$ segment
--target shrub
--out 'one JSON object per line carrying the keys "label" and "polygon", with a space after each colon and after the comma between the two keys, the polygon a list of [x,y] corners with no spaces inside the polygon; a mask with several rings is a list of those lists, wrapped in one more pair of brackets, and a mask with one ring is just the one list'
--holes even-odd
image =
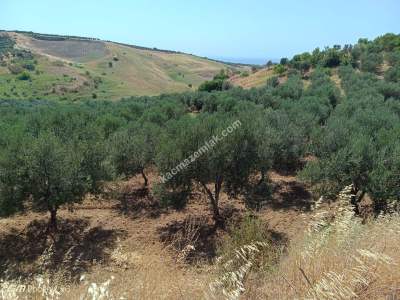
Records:
{"label": "shrub", "polygon": [[385,72],[385,76],[384,76],[386,81],[395,82],[400,82],[400,64],[396,66],[394,66],[390,68]]}
{"label": "shrub", "polygon": [[31,79],[31,75],[27,72],[23,71],[25,72],[23,72],[17,76],[17,79],[22,80],[29,80]]}
{"label": "shrub", "polygon": [[381,54],[373,53],[366,53],[361,56],[361,70],[365,72],[377,73],[379,70],[379,68],[383,62],[383,59]]}
{"label": "shrub", "polygon": [[287,69],[283,66],[285,65],[279,64],[278,64],[274,66],[274,73],[279,75],[279,76],[283,75],[283,74],[286,70]]}
{"label": "shrub", "polygon": [[258,274],[262,274],[272,268],[278,260],[281,252],[279,246],[273,246],[272,239],[264,223],[255,216],[247,215],[239,224],[231,223],[228,229],[228,234],[219,245],[217,249],[218,258],[215,265],[216,271],[216,277],[209,285],[210,298],[227,299],[238,299],[238,297],[245,289],[246,279],[251,272]]}
{"label": "shrub", "polygon": [[281,58],[280,63],[282,65],[287,65],[289,61],[288,58]]}
{"label": "shrub", "polygon": [[21,66],[24,68],[29,71],[34,71],[35,69],[35,64],[33,63],[25,63]]}

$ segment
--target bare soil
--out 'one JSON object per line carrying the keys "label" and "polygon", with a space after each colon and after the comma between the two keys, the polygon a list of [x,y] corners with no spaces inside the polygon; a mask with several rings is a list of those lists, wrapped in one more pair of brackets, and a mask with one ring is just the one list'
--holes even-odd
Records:
{"label": "bare soil", "polygon": [[[0,220],[0,271],[3,272],[12,265],[14,275],[27,276],[41,266],[37,260],[52,242],[56,249],[56,260],[63,261],[67,258],[75,262],[79,258],[79,269],[74,262],[69,273],[76,276],[99,264],[106,266],[109,262],[109,257],[118,242],[132,249],[151,244],[161,248],[172,242],[178,233],[185,230],[188,218],[200,220],[195,256],[196,260],[207,261],[215,256],[216,242],[227,232],[214,226],[206,196],[200,191],[194,191],[186,208],[179,210],[161,208],[149,191],[143,187],[143,180],[139,175],[123,185],[123,201],[113,200],[101,200],[89,197],[82,203],[71,208],[64,207],[58,211],[58,233],[46,236],[47,223],[49,216],[45,213],[30,212]],[[268,223],[268,230],[278,239],[286,243],[304,230],[310,211],[312,196],[305,186],[292,175],[284,175],[272,172],[269,176],[273,186],[273,195],[258,212],[252,212]],[[240,200],[231,200],[223,193],[220,206],[222,214],[227,221],[241,218],[246,212],[244,203]],[[156,180],[155,175],[149,175],[150,187]],[[56,269],[57,261],[51,266]]]}

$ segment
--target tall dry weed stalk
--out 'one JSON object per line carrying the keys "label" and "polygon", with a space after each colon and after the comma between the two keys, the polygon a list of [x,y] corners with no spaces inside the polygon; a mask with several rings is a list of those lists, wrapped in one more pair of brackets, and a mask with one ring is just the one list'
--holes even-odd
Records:
{"label": "tall dry weed stalk", "polygon": [[320,207],[322,199],[316,203],[315,212],[313,219],[304,237],[293,243],[288,250],[287,256],[283,258],[276,272],[266,277],[259,287],[252,288],[253,295],[247,295],[253,298],[286,299],[377,299],[400,296],[400,255],[399,251],[400,239],[400,217],[398,213],[382,215],[366,224],[362,224],[361,219],[354,215],[354,208],[351,204],[353,186],[347,186],[339,193],[337,206],[331,211]]}
{"label": "tall dry weed stalk", "polygon": [[220,299],[222,298],[232,300],[239,299],[241,294],[245,291],[245,279],[255,262],[257,255],[265,248],[270,247],[269,243],[255,242],[254,243],[243,246],[235,250],[231,258],[225,261],[225,257],[219,257],[216,261],[216,266],[220,271],[220,275],[213,281],[209,285],[209,291],[206,292],[206,298],[211,299]]}
{"label": "tall dry weed stalk", "polygon": [[272,247],[271,237],[264,223],[255,217],[249,215],[244,218],[240,224],[231,224],[229,229],[230,233],[225,239],[220,246],[220,256],[216,259],[214,267],[215,271],[215,277],[211,282],[208,289],[205,294],[207,299],[239,299],[245,290],[248,277],[250,273],[253,269],[262,270],[274,263],[276,259],[277,255]]}

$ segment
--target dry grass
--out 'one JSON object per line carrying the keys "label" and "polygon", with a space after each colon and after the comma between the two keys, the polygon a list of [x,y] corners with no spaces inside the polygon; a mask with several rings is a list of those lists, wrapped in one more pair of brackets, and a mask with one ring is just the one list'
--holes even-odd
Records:
{"label": "dry grass", "polygon": [[160,249],[151,245],[134,250],[125,248],[121,243],[111,254],[112,263],[106,267],[98,265],[89,274],[83,274],[78,282],[68,283],[69,279],[61,274],[42,274],[33,276],[29,281],[15,280],[6,280],[0,281],[0,299],[86,299],[90,300],[109,299],[177,299],[202,298],[205,284],[202,276],[178,263],[165,253],[166,249]]}
{"label": "dry grass", "polygon": [[276,271],[266,275],[263,279],[258,281],[258,286],[252,288],[250,293],[246,294],[246,298],[287,299],[394,299],[400,295],[400,255],[399,251],[400,235],[400,216],[396,214],[381,216],[377,219],[367,224],[363,225],[360,219],[354,216],[353,209],[349,203],[351,187],[346,187],[339,196],[339,203],[333,212],[325,209],[319,210],[316,206],[316,212],[309,230],[304,237],[293,243],[288,250],[288,254],[283,258]]}
{"label": "dry grass", "polygon": [[[77,79],[73,84],[65,84],[60,76],[60,82],[54,82],[67,88],[66,95],[75,98],[82,97],[86,99],[96,93],[99,99],[118,99],[135,95],[158,95],[164,93],[174,93],[194,90],[203,82],[210,79],[222,69],[237,70],[247,69],[244,67],[232,66],[189,54],[167,53],[156,51],[133,48],[110,42],[73,40],[61,41],[52,41],[36,40],[20,33],[11,33],[20,48],[30,49],[35,55],[35,59],[39,62],[37,67],[44,74],[36,74],[34,78],[45,80],[50,76],[57,76],[59,72],[51,67],[51,63],[56,61],[65,63],[61,72]],[[35,85],[34,89],[39,92],[49,92],[53,89]],[[101,82],[96,84],[92,82],[94,77],[101,78]],[[90,86],[83,85],[83,82],[90,83]],[[86,75],[86,71],[90,73],[92,78]],[[0,67],[0,74],[5,72]]]}
{"label": "dry grass", "polygon": [[231,77],[231,82],[235,85],[240,86],[247,89],[255,87],[260,87],[266,84],[271,77],[276,76],[272,68],[264,68],[260,70],[259,70],[254,73],[249,74],[249,76],[245,77],[243,77],[239,75],[237,75],[232,78]]}
{"label": "dry grass", "polygon": [[[191,252],[196,250],[200,240],[199,235],[203,221],[199,218],[191,217],[186,218],[180,230],[173,237],[171,242],[167,245],[150,241],[130,239],[117,240],[115,247],[108,249],[110,260],[106,263],[94,263],[93,267],[83,272],[78,280],[73,280],[68,272],[59,271],[53,274],[46,266],[51,260],[53,250],[51,244],[35,262],[43,267],[43,271],[38,271],[27,279],[16,279],[15,276],[5,277],[0,281],[0,299],[183,299],[398,299],[400,292],[400,217],[398,212],[382,216],[365,224],[353,212],[353,208],[350,204],[351,187],[347,187],[341,192],[335,205],[327,207],[322,200],[315,203],[312,220],[303,236],[297,236],[285,250],[282,246],[277,247],[276,240],[271,238],[270,228],[258,218],[252,215],[228,227],[228,234],[220,240],[216,259],[211,263],[187,259]],[[61,262],[71,266],[75,262]]]}

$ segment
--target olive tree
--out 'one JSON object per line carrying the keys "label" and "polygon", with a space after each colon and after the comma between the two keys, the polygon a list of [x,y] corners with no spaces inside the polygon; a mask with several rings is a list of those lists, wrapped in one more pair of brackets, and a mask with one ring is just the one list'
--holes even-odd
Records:
{"label": "olive tree", "polygon": [[65,143],[58,138],[54,133],[48,132],[42,132],[36,137],[29,136],[25,137],[25,148],[17,148],[11,145],[4,152],[0,164],[0,194],[3,211],[9,214],[24,208],[24,203],[30,202],[30,207],[36,210],[50,211],[50,221],[49,226],[55,230],[57,227],[57,212],[60,206],[64,204],[78,202],[82,200],[86,193],[88,193],[93,185],[92,179],[84,166],[84,155],[80,149],[74,145],[74,142]]}
{"label": "olive tree", "polygon": [[116,170],[117,174],[127,177],[135,176],[137,174],[141,174],[143,178],[145,187],[148,187],[148,179],[145,173],[145,168],[153,164],[155,155],[156,144],[159,133],[158,127],[150,123],[146,123],[141,126],[137,125],[136,124],[128,128],[123,128],[115,133],[110,140],[111,146],[111,160]]}
{"label": "olive tree", "polygon": [[[185,118],[173,124],[161,143],[157,161],[162,178],[166,186],[175,190],[183,190],[188,195],[196,184],[201,187],[210,202],[212,213],[216,224],[221,224],[221,219],[219,207],[220,194],[223,190],[230,195],[234,195],[240,192],[247,184],[249,176],[255,167],[257,158],[255,141],[248,125],[239,119],[229,117],[225,114],[216,113],[211,115],[206,114],[195,119]],[[187,197],[183,201],[187,203]]]}
{"label": "olive tree", "polygon": [[14,130],[10,131],[3,131],[3,137],[0,152],[0,216],[7,216],[22,210],[24,208],[23,203],[27,195],[25,181],[27,177],[26,169],[24,166],[25,159],[23,153],[20,149],[26,149],[28,144],[21,133]]}

